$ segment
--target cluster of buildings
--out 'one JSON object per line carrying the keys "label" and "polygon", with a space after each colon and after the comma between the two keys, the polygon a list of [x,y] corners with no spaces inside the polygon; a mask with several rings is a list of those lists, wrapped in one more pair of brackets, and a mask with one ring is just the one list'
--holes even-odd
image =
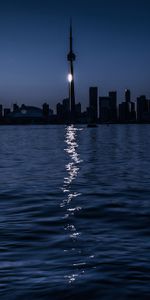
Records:
{"label": "cluster of buildings", "polygon": [[54,119],[53,110],[50,109],[48,104],[46,103],[44,103],[42,107],[43,108],[39,108],[34,106],[28,106],[24,104],[23,104],[20,106],[16,104],[14,104],[12,109],[8,108],[4,108],[4,110],[2,105],[0,105],[0,123],[1,125],[18,124],[43,124],[51,122],[53,123],[53,117]]}
{"label": "cluster of buildings", "polygon": [[81,107],[81,103],[76,103],[75,95],[74,74],[74,66],[73,64],[76,58],[76,57],[73,51],[72,24],[70,24],[69,51],[67,56],[67,60],[69,64],[69,70],[68,79],[69,85],[68,98],[64,99],[62,103],[58,103],[56,107],[56,114],[54,114],[53,110],[48,107],[50,106],[46,103],[43,104],[42,109],[34,106],[28,106],[23,104],[19,106],[15,103],[12,110],[8,108],[3,108],[0,104],[0,124],[60,124],[77,123],[81,124],[112,123],[150,123],[150,101],[144,95],[137,98],[137,102],[136,103],[131,100],[131,94],[129,89],[126,89],[125,92],[124,101],[117,106],[117,91],[110,91],[107,96],[99,96],[98,91],[98,87],[89,87],[89,105],[86,110],[87,111],[82,112]]}
{"label": "cluster of buildings", "polygon": [[75,103],[74,107],[73,114],[71,114],[70,107],[70,99],[68,98],[64,99],[61,103],[56,104],[56,113],[51,109],[47,103],[44,103],[42,107],[40,108],[33,106],[29,106],[22,104],[21,106],[14,104],[12,109],[8,108],[3,108],[0,104],[0,124],[67,124],[71,122],[82,124],[97,123],[103,124],[108,123],[150,123],[150,101],[144,95],[137,98],[136,102],[131,101],[131,93],[129,89],[125,89],[124,101],[118,105],[117,102],[117,91],[110,91],[107,96],[99,96],[98,91],[98,87],[89,87],[89,104],[85,111],[82,111],[81,107],[81,103]]}
{"label": "cluster of buildings", "polygon": [[[108,123],[150,123],[150,100],[147,99],[145,95],[143,95],[137,98],[136,102],[132,101],[131,97],[131,93],[129,89],[126,89],[124,95],[124,99],[118,106],[117,99],[117,91],[110,91],[107,96],[99,96],[98,91],[98,87],[89,87],[89,105],[86,110],[87,111],[81,112],[81,103],[75,104],[75,117],[76,123],[101,123],[99,124]],[[69,102],[70,104],[69,98],[63,100],[62,103],[58,103],[56,108],[57,116],[57,121],[61,123],[66,123],[69,121],[70,115]]]}

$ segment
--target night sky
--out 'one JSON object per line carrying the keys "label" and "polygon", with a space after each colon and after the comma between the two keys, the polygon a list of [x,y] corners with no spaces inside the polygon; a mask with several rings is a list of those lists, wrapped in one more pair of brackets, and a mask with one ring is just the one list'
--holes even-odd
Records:
{"label": "night sky", "polygon": [[40,106],[45,100],[49,103],[51,108],[55,108],[56,103],[68,96],[68,85],[67,81],[68,65],[66,58],[69,44],[69,20],[71,15],[73,22],[74,48],[77,58],[75,65],[75,76],[76,100],[82,103],[83,108],[88,105],[88,90],[89,86],[98,86],[100,95],[105,95],[110,90],[118,90],[118,102],[123,100],[125,88],[130,88],[134,100],[138,95],[145,94],[150,97],[150,0],[128,0],[124,1],[110,0],[75,1],[27,0],[6,0],[0,2],[0,103],[5,106],[9,106],[16,101],[19,104],[25,103]]}

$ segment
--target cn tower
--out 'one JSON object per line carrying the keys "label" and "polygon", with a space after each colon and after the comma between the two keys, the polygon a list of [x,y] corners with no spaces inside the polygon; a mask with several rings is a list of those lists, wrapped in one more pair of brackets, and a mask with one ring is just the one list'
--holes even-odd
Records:
{"label": "cn tower", "polygon": [[69,85],[69,93],[70,107],[71,117],[71,121],[75,121],[75,97],[74,80],[74,73],[73,62],[75,61],[76,57],[73,51],[73,45],[72,28],[72,23],[70,20],[70,48],[69,52],[67,56],[67,59],[69,63],[69,73],[68,77]]}

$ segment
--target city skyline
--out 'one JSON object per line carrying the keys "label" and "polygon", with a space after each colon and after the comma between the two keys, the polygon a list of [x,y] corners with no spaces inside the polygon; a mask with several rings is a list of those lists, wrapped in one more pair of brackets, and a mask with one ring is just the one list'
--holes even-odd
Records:
{"label": "city skyline", "polygon": [[118,102],[123,102],[124,90],[128,87],[132,92],[132,98],[134,102],[138,95],[145,94],[148,98],[150,94],[149,82],[150,76],[149,64],[148,63],[150,50],[149,33],[150,22],[149,13],[150,4],[146,0],[143,6],[142,1],[123,1],[120,6],[119,1],[93,1],[87,4],[84,0],[79,7],[79,2],[69,1],[57,2],[43,1],[22,1],[21,6],[18,1],[14,1],[13,4],[9,1],[0,4],[0,23],[1,27],[0,34],[1,40],[0,63],[1,67],[0,72],[0,102],[7,107],[16,102],[19,104],[24,103],[40,106],[45,100],[54,109],[57,103],[69,95],[68,94],[66,54],[68,50],[68,26],[70,15],[73,19],[74,41],[74,46],[77,56],[75,72],[76,92],[76,101],[82,103],[83,110],[87,106],[88,100],[88,90],[89,86],[99,86],[100,95],[106,95],[107,91],[112,90],[117,90],[118,94]]}
{"label": "city skyline", "polygon": [[[72,99],[71,84],[72,80],[70,80],[69,85],[69,93],[68,98],[63,99],[62,101],[56,104],[56,112],[52,110],[48,103],[43,103],[41,107],[30,105],[23,104],[19,105],[17,104],[13,104],[13,108],[3,107],[0,103],[0,125],[14,125],[37,124],[88,124],[88,127],[97,127],[97,124],[150,124],[150,100],[144,95],[137,97],[136,102],[132,101],[131,95],[131,91],[127,88],[124,93],[124,98],[122,102],[118,104],[117,97],[117,91],[110,91],[104,96],[100,96],[98,92],[98,87],[89,87],[89,101],[88,105],[83,112],[81,103],[72,102],[72,100],[75,100],[74,95]],[[68,76],[72,76],[73,73]]]}

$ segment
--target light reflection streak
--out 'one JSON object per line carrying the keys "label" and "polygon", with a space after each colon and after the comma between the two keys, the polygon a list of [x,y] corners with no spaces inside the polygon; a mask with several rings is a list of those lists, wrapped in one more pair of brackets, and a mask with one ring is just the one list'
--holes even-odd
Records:
{"label": "light reflection streak", "polygon": [[[67,195],[61,204],[61,207],[63,207],[70,204],[73,199],[79,196],[81,194],[71,190],[73,182],[77,177],[80,170],[80,163],[82,162],[80,158],[80,156],[77,151],[78,146],[77,139],[77,131],[82,129],[75,128],[74,125],[71,125],[66,128],[65,142],[67,146],[68,147],[64,149],[67,154],[69,161],[66,165],[65,167],[67,172],[67,176],[64,178],[64,182],[62,190]],[[75,209],[74,212],[76,209],[75,207]]]}
{"label": "light reflection streak", "polygon": [[[77,231],[75,224],[73,224],[73,221],[76,213],[77,213],[83,208],[78,205],[76,205],[76,201],[77,199],[81,194],[77,191],[75,189],[74,183],[80,171],[80,165],[82,161],[78,152],[77,153],[78,148],[77,137],[77,132],[83,129],[76,128],[74,125],[66,126],[65,141],[66,146],[64,150],[65,151],[69,160],[65,167],[66,169],[67,174],[64,178],[64,182],[63,185],[62,190],[64,194],[64,199],[61,204],[60,206],[67,209],[65,209],[64,218],[66,221],[66,225],[64,228],[65,231],[69,233],[69,237],[72,242],[76,242],[79,237],[81,233]],[[64,277],[68,279],[68,283],[73,283],[79,275],[79,273],[75,273],[74,272],[70,275]],[[73,248],[77,256],[77,261],[78,259],[78,255],[80,250],[76,248]],[[73,269],[78,266],[78,260],[77,263],[73,263],[72,265]],[[64,251],[67,252],[66,248]]]}

